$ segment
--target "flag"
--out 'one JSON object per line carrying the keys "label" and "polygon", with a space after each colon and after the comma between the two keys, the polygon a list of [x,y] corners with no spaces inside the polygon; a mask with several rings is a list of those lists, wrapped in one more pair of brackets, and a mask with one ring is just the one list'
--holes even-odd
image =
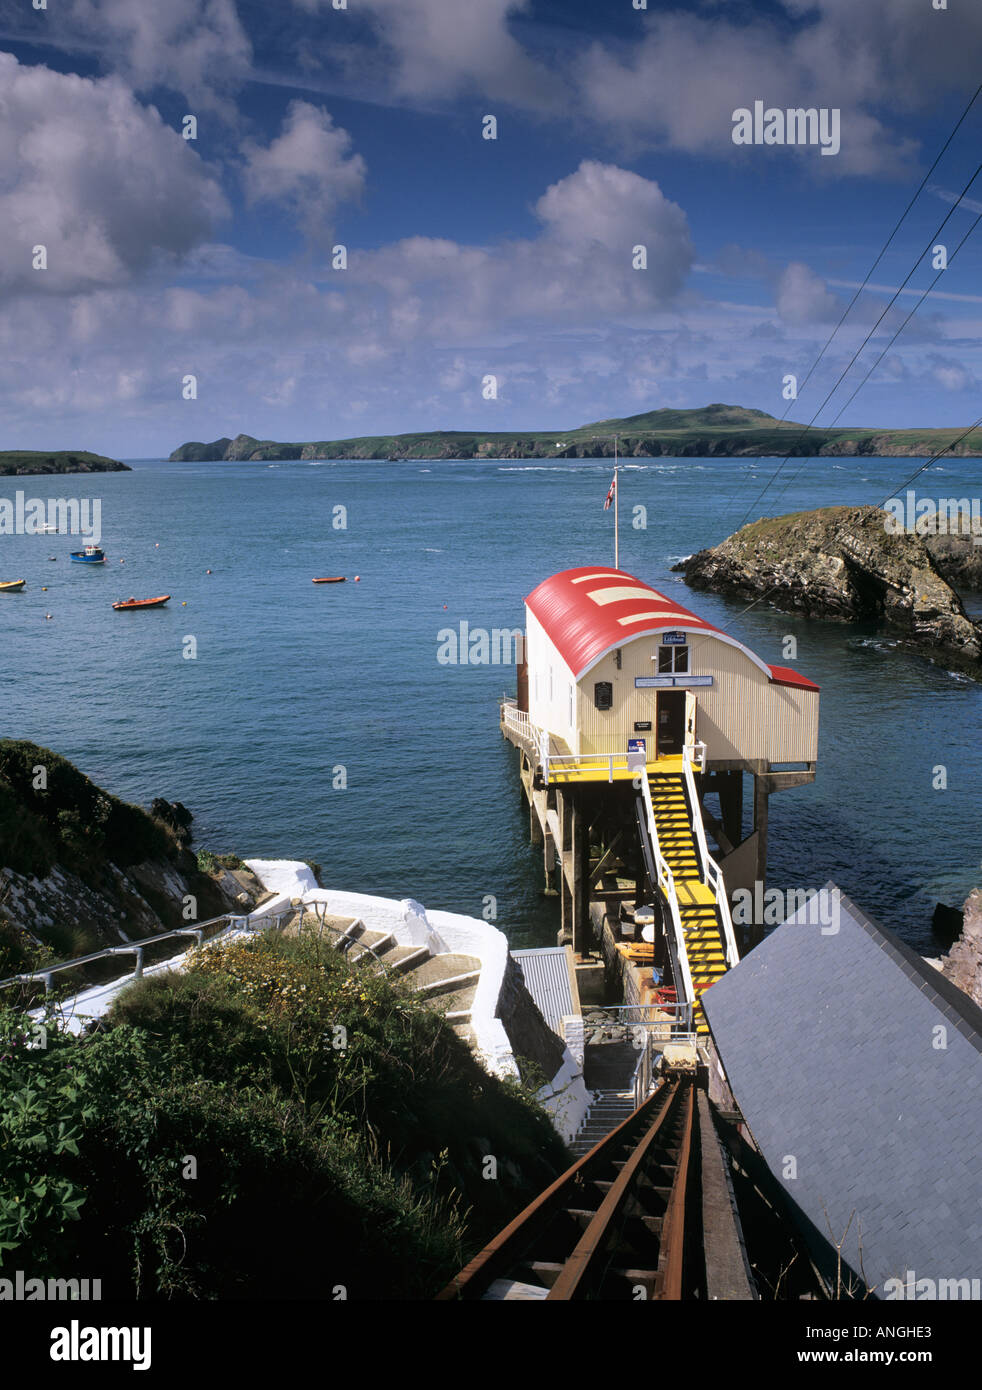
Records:
{"label": "flag", "polygon": [[615,474],[608,491],[604,505],[604,510],[608,510],[614,498],[616,490],[616,472]]}

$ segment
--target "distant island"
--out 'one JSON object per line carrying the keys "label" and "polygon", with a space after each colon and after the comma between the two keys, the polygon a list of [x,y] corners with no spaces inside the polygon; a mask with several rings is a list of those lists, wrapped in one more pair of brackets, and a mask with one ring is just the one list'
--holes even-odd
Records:
{"label": "distant island", "polygon": [[0,476],[19,476],[131,471],[126,464],[104,456],[85,451],[50,451],[9,450],[0,452]]}
{"label": "distant island", "polygon": [[[695,409],[662,409],[628,417],[591,422],[568,431],[483,433],[445,430],[389,436],[365,436],[337,440],[292,443],[263,440],[244,434],[208,442],[187,442],[170,454],[170,461],[187,462],[251,460],[377,459],[518,459],[606,457],[614,455],[614,434],[619,435],[618,452],[625,457],[785,456],[923,456],[948,448],[960,432],[957,428],[884,430],[875,428],[811,429],[790,421],[781,421],[762,411],[721,403]],[[982,457],[982,427],[959,442],[952,454]]]}

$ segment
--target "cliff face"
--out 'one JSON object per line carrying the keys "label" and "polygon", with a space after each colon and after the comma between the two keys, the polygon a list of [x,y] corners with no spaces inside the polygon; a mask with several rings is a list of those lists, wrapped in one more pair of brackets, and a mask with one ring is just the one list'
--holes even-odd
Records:
{"label": "cliff face", "polygon": [[922,537],[905,533],[889,534],[884,523],[886,514],[874,507],[833,507],[750,523],[718,546],[695,554],[676,566],[692,587],[750,599],[765,596],[776,607],[810,617],[843,622],[883,622],[911,643],[970,668],[977,668],[982,658],[982,629],[967,618],[960,599],[940,574]]}
{"label": "cliff face", "polygon": [[982,1005],[982,889],[975,888],[965,903],[962,934],[943,961],[942,974],[972,998],[975,1003]]}
{"label": "cliff face", "polygon": [[[0,740],[0,976],[27,968],[33,948],[46,946],[58,960],[235,911],[247,910],[255,895],[238,898],[248,885],[229,874],[201,873],[196,857],[187,848],[189,815],[184,808],[156,801],[154,816],[101,790],[65,759],[43,747],[24,741]],[[193,919],[184,915],[185,906],[193,897]]]}

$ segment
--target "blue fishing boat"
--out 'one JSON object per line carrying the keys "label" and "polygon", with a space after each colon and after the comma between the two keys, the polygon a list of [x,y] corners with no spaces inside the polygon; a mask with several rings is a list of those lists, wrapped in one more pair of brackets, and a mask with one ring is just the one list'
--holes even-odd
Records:
{"label": "blue fishing boat", "polygon": [[79,563],[96,564],[101,564],[106,562],[106,557],[102,549],[95,545],[90,544],[85,546],[84,550],[70,553],[71,560]]}

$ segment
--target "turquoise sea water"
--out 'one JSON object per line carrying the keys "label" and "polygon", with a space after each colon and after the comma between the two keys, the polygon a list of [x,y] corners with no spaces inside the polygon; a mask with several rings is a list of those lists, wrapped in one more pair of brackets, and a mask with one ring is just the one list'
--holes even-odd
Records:
{"label": "turquoise sea water", "polygon": [[[178,464],[138,460],[127,474],[0,480],[0,495],[100,497],[106,565],[92,570],[68,562],[77,541],[63,536],[0,536],[0,578],[26,577],[24,593],[0,596],[3,732],[55,748],[115,794],[144,804],[157,795],[184,802],[195,814],[196,845],[239,854],[317,859],[329,885],[418,899],[429,906],[481,915],[486,895],[497,898],[498,920],[516,944],[549,944],[558,922],[555,902],[541,898],[541,853],[530,849],[513,751],[498,732],[498,699],[514,690],[513,670],[499,666],[442,666],[436,658],[440,628],[522,626],[524,597],[538,581],[567,566],[612,562],[612,513],[601,510],[612,470],[607,461]],[[798,637],[798,667],[822,686],[819,775],[814,785],[774,796],[770,812],[770,885],[819,888],[830,878],[919,949],[932,950],[929,919],[936,900],[958,904],[979,879],[982,686],[894,647],[885,635],[814,622],[688,590],[670,570],[674,561],[731,533],[779,461],[670,459],[630,462],[621,473],[621,565],[737,635],[769,662],[782,662],[782,637]],[[880,502],[914,471],[916,460],[838,459],[789,464],[765,502],[768,515],[835,503]],[[979,462],[959,459],[935,466],[918,480],[918,496],[977,495]],[[172,594],[163,611],[115,613],[113,599]],[[345,585],[312,586],[313,575],[347,575]],[[948,790],[931,789],[937,764],[947,767]],[[633,508],[647,507],[647,529],[632,529]],[[345,531],[331,525],[338,505],[348,509]],[[187,636],[197,641],[196,659],[182,657]],[[337,767],[345,768],[347,789],[334,788]],[[964,596],[977,615],[982,597]]]}

